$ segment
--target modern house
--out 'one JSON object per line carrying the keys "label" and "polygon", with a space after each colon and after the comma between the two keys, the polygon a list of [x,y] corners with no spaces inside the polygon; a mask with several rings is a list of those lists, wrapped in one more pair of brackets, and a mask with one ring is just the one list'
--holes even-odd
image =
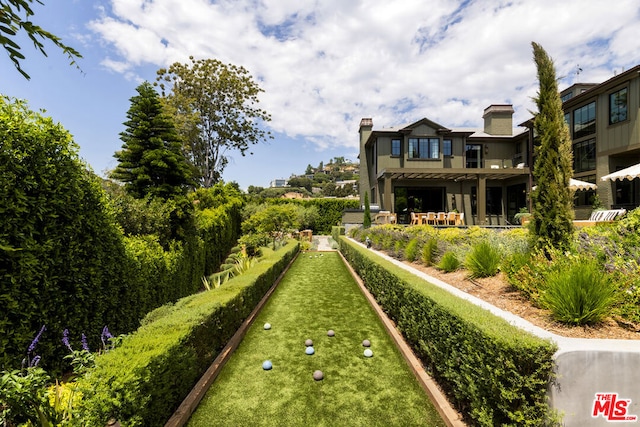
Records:
{"label": "modern house", "polygon": [[[484,110],[484,129],[449,128],[425,118],[410,124],[388,128],[374,128],[372,118],[363,118],[360,123],[360,199],[363,204],[365,191],[369,193],[370,204],[398,214],[398,222],[409,223],[411,212],[445,212],[454,210],[463,213],[466,225],[501,225],[513,223],[513,216],[523,208],[528,207],[528,195],[534,184],[532,175],[534,131],[530,120],[513,129],[512,118],[514,111],[511,105],[491,105]],[[640,65],[599,84],[577,83],[561,92],[566,121],[571,132],[574,157],[573,163],[574,179],[598,184],[597,190],[575,191],[575,211],[577,220],[587,218],[591,212],[596,192],[605,209],[623,208],[629,210],[640,205],[640,178],[620,181],[601,181],[602,177],[621,169],[640,163]]]}
{"label": "modern house", "polygon": [[364,201],[364,193],[368,190],[370,203],[397,214],[399,223],[409,223],[411,212],[445,212],[455,210],[463,214],[467,225],[508,224],[520,209],[527,206],[527,192],[531,185],[528,148],[529,132],[526,128],[514,129],[512,123],[513,109],[511,105],[491,105],[484,110],[484,130],[448,128],[425,118],[411,124],[390,128],[374,129],[372,118],[362,118],[360,125],[360,197]]}
{"label": "modern house", "polygon": [[[597,194],[604,207],[608,209],[622,208],[630,210],[640,206],[640,179],[616,181],[602,181],[601,177],[636,164],[640,163],[640,64],[609,79],[601,84],[575,84],[561,92],[566,121],[571,132],[574,158],[573,162],[574,178],[598,184]],[[576,192],[576,218],[586,218],[591,208],[594,191]]]}

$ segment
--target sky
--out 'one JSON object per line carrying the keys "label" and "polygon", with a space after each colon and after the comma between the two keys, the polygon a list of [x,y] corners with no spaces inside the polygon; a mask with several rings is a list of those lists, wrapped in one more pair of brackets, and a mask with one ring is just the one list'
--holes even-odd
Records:
{"label": "sky", "polygon": [[59,49],[47,42],[45,58],[22,35],[17,39],[27,59],[21,64],[32,79],[26,80],[18,73],[6,54],[0,54],[0,94],[27,100],[31,108],[58,121],[73,135],[81,157],[102,177],[118,164],[112,155],[123,147],[119,136],[136,87],[144,81],[155,81],[157,70],[176,62],[189,63],[189,55],[197,59],[213,59],[246,68],[264,92],[260,94],[260,105],[273,119],[265,125],[275,138],[249,148],[254,155],[235,153],[222,175],[225,182],[236,181],[245,191],[249,185],[267,187],[272,180],[303,173],[309,164],[315,167],[338,156],[357,162],[360,118],[372,118],[376,129],[415,122],[425,117],[447,127],[483,127],[482,111],[491,104],[514,104],[514,125],[526,121],[536,109],[534,101],[538,86],[531,42],[538,42],[554,60],[561,90],[575,83],[600,83],[640,63],[640,1],[620,0],[615,3],[603,0],[241,0],[43,0],[44,6],[33,2],[34,22],[83,54],[76,69]]}

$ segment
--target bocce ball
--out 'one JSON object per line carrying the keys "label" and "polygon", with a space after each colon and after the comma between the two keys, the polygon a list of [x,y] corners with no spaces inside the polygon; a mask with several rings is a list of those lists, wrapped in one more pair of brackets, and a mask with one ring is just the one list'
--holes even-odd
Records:
{"label": "bocce ball", "polygon": [[265,323],[264,325],[264,329],[267,330],[271,329],[271,324],[269,323]]}
{"label": "bocce ball", "polygon": [[363,346],[365,347],[369,347],[371,346],[371,342],[369,340],[365,339],[362,343]]}
{"label": "bocce ball", "polygon": [[314,380],[319,381],[323,379],[324,377],[323,372],[319,370],[315,370],[317,371],[314,371],[313,376]]}
{"label": "bocce ball", "polygon": [[335,336],[335,334],[334,330],[329,330],[327,333],[328,336],[331,337]]}
{"label": "bocce ball", "polygon": [[311,339],[307,339],[305,342],[305,346],[310,347],[308,346],[313,346],[313,341]]}
{"label": "bocce ball", "polygon": [[367,348],[364,352],[364,356],[367,357],[372,357],[373,355],[373,353],[371,349]]}
{"label": "bocce ball", "polygon": [[313,355],[315,352],[314,348],[311,346],[310,346],[306,348],[305,353],[308,355]]}
{"label": "bocce ball", "polygon": [[272,362],[269,360],[267,360],[263,362],[262,367],[265,370],[271,370],[272,368]]}

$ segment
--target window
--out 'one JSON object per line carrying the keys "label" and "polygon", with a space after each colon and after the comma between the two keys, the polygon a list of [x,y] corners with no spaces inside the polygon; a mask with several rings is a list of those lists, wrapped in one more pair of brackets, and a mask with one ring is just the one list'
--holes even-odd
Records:
{"label": "window", "polygon": [[573,97],[573,92],[569,92],[562,96],[561,97],[561,102],[565,102]]}
{"label": "window", "polygon": [[596,140],[593,138],[591,139],[573,144],[573,169],[575,173],[594,170],[596,169]]}
{"label": "window", "polygon": [[564,120],[568,127],[569,126],[570,128],[571,124],[570,119],[571,114],[568,112],[564,114]]}
{"label": "window", "polygon": [[623,88],[609,95],[609,114],[610,112],[609,124],[613,124],[627,120],[627,88]]}
{"label": "window", "polygon": [[440,142],[439,138],[409,138],[408,155],[409,159],[439,159],[439,146]]}
{"label": "window", "polygon": [[593,102],[575,110],[574,111],[574,121],[573,125],[574,133],[574,138],[578,138],[589,135],[595,133],[596,129],[595,114],[595,102]]}
{"label": "window", "polygon": [[391,156],[396,157],[400,157],[401,153],[401,143],[400,139],[392,139],[391,142]]}
{"label": "window", "polygon": [[[486,200],[485,207],[486,215],[502,215],[502,187],[486,187]],[[471,189],[471,199],[472,215],[477,215],[477,187],[473,186]]]}
{"label": "window", "polygon": [[452,156],[452,140],[450,139],[444,139],[443,142],[443,155],[446,156]]}
{"label": "window", "polygon": [[465,152],[466,157],[465,168],[480,168],[482,165],[482,144],[467,144],[465,149],[466,153]]}

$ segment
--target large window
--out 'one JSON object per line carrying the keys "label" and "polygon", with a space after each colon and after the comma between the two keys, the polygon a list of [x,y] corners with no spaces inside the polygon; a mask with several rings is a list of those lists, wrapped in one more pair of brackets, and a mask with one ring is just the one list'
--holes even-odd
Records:
{"label": "large window", "polygon": [[595,112],[596,108],[595,102],[593,102],[575,110],[574,111],[574,117],[573,126],[575,139],[595,133],[596,129]]}
{"label": "large window", "polygon": [[401,140],[399,139],[392,139],[391,142],[391,156],[395,157],[399,157],[401,154]]}
{"label": "large window", "polygon": [[[485,205],[486,215],[502,215],[502,187],[486,187],[486,203]],[[471,189],[471,199],[472,215],[477,215],[477,187],[473,186]]]}
{"label": "large window", "polygon": [[452,156],[452,140],[450,139],[444,139],[443,142],[443,155],[446,156]]}
{"label": "large window", "polygon": [[623,88],[609,95],[609,123],[613,124],[627,120],[627,88]]}
{"label": "large window", "polygon": [[466,159],[465,166],[467,168],[482,168],[482,144],[467,144],[465,148],[465,155]]}
{"label": "large window", "polygon": [[439,159],[439,148],[440,142],[439,138],[409,138],[408,155],[409,159]]}
{"label": "large window", "polygon": [[573,144],[573,169],[575,173],[594,170],[596,169],[596,140],[593,138],[591,139]]}

